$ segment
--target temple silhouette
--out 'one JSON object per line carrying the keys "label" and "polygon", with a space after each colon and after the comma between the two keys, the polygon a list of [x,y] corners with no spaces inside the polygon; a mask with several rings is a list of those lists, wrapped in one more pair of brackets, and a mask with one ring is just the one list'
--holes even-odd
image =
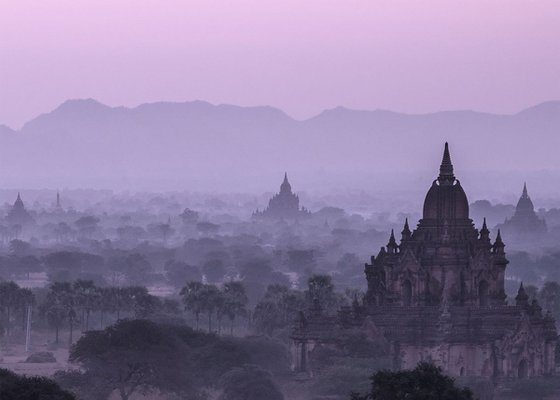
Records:
{"label": "temple silhouette", "polygon": [[518,201],[514,215],[510,219],[506,219],[504,223],[497,227],[509,235],[516,237],[521,237],[532,236],[546,233],[547,229],[546,222],[538,217],[534,209],[533,203],[528,193],[526,182],[523,188],[522,194]]}
{"label": "temple silhouette", "polygon": [[18,225],[22,227],[35,223],[33,218],[26,209],[22,200],[19,192],[16,199],[5,220],[11,225]]}
{"label": "temple silhouette", "polygon": [[412,232],[406,219],[399,244],[392,231],[388,243],[364,266],[368,289],[362,302],[355,300],[353,305],[341,309],[337,316],[325,315],[317,304],[307,314],[301,313],[292,335],[295,370],[312,371],[314,353],[325,347],[335,346],[345,331],[360,329],[367,336],[383,335],[390,344],[390,353],[395,368],[413,368],[419,361],[431,361],[453,376],[472,376],[492,378],[520,378],[552,374],[555,369],[555,352],[557,336],[554,320],[549,314],[544,315],[536,300],[530,301],[521,282],[514,305],[507,305],[504,287],[505,272],[508,262],[505,252],[505,245],[499,229],[493,241],[485,219],[480,230],[476,229],[469,215],[469,203],[460,182],[455,176],[448,145],[446,142],[438,177],[433,182],[426,195],[423,208],[423,217]]}
{"label": "temple silhouette", "polygon": [[309,216],[310,212],[304,207],[299,207],[299,198],[292,190],[290,183],[289,184],[287,173],[285,173],[284,179],[280,187],[280,192],[274,195],[269,201],[267,208],[262,211],[257,210],[253,213],[253,217],[258,218],[281,219],[296,219]]}

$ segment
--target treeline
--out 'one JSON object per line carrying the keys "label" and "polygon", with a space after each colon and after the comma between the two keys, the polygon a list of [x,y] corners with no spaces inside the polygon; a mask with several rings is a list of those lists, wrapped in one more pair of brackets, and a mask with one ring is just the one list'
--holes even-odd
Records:
{"label": "treeline", "polygon": [[76,330],[83,332],[102,329],[109,324],[125,318],[146,318],[164,320],[191,320],[195,329],[199,330],[201,317],[205,317],[207,332],[223,333],[225,326],[232,336],[237,322],[243,319],[248,330],[273,336],[279,330],[278,337],[286,337],[285,333],[291,326],[297,314],[319,304],[327,313],[334,313],[341,305],[350,303],[354,296],[362,296],[358,292],[336,293],[330,277],[325,275],[314,275],[308,279],[307,289],[303,291],[292,289],[287,286],[278,284],[269,285],[264,294],[254,307],[249,306],[245,285],[242,281],[231,281],[220,285],[208,284],[197,281],[190,281],[183,287],[178,296],[161,297],[150,294],[145,286],[99,286],[90,280],[78,280],[71,282],[56,282],[45,288],[28,289],[20,287],[14,282],[0,282],[0,328],[3,335],[9,338],[14,327],[25,331],[28,310],[33,309],[33,327],[52,329],[56,343],[60,343],[60,330],[68,331],[68,343],[73,343]]}
{"label": "treeline", "polygon": [[[12,335],[12,329],[16,326],[23,331],[26,327],[27,314],[29,310],[33,310],[33,326],[50,327],[55,332],[55,344],[59,343],[59,333],[61,329],[67,329],[69,333],[68,342],[72,344],[74,331],[78,329],[82,332],[92,329],[102,329],[107,324],[126,317],[137,318],[144,318],[153,317],[158,315],[177,316],[181,313],[179,302],[172,299],[162,298],[149,294],[147,288],[139,286],[117,287],[98,287],[92,281],[78,280],[73,282],[55,282],[46,289],[32,289],[22,288],[13,282],[0,282],[0,296],[1,332],[8,340]],[[96,327],[92,326],[91,320],[95,314],[96,318]],[[17,320],[21,322],[16,325]]]}

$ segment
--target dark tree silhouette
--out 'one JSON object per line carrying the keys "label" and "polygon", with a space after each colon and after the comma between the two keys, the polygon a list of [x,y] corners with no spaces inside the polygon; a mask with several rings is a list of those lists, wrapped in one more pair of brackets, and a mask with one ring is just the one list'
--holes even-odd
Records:
{"label": "dark tree silhouette", "polygon": [[59,344],[59,330],[64,321],[68,321],[70,330],[69,337],[69,342],[72,343],[73,337],[72,339],[74,324],[76,320],[75,301],[75,297],[72,285],[68,282],[56,282],[50,286],[50,287],[44,302],[41,305],[40,311],[47,319],[50,325],[55,328],[56,338],[55,342]]}
{"label": "dark tree silhouette", "polygon": [[432,364],[423,362],[419,364],[416,368],[409,370],[394,371],[382,370],[375,373],[371,378],[372,384],[370,392],[364,395],[352,394],[352,400],[473,400],[473,393],[467,388],[456,387],[454,379],[443,374],[441,368],[437,367]]}
{"label": "dark tree silhouette", "polygon": [[0,309],[2,313],[3,320],[3,324],[6,330],[6,335],[9,336],[11,329],[11,320],[14,310],[18,307],[19,303],[20,288],[16,283],[12,282],[0,282]]}
{"label": "dark tree silhouette", "polygon": [[313,275],[307,280],[308,288],[305,293],[308,304],[310,306],[318,302],[323,309],[330,310],[335,310],[338,305],[338,300],[331,277],[327,275]]}
{"label": "dark tree silhouette", "polygon": [[82,314],[82,331],[86,331],[89,330],[89,322],[91,313],[99,308],[101,292],[94,284],[93,281],[78,280],[73,283],[73,289],[75,297],[75,303],[78,309],[80,309]]}
{"label": "dark tree silhouette", "polygon": [[218,400],[260,400],[264,399],[271,400],[283,400],[284,397],[273,381],[271,374],[254,365],[244,365],[233,369],[224,375],[221,380],[221,384],[223,391]]}
{"label": "dark tree silhouette", "polygon": [[200,314],[204,311],[205,307],[205,285],[197,281],[187,283],[180,293],[183,298],[183,303],[185,304],[185,308],[190,311],[195,315],[196,323],[196,330],[200,329],[199,328],[199,320]]}
{"label": "dark tree silhouette", "polygon": [[233,327],[235,318],[246,313],[246,306],[248,301],[243,284],[240,282],[229,282],[224,284],[222,289],[224,304],[223,303],[224,312],[230,320],[230,334],[233,335]]}
{"label": "dark tree silhouette", "polygon": [[74,400],[75,398],[71,393],[64,390],[55,382],[45,377],[32,377],[20,376],[6,369],[0,369],[0,399],[13,400]]}
{"label": "dark tree silhouette", "polygon": [[189,360],[177,339],[164,328],[152,322],[145,320],[124,320],[102,331],[94,331],[86,332],[72,348],[69,359],[73,362],[79,362],[87,376],[82,378],[87,380],[88,376],[109,392],[116,390],[122,400],[127,400],[135,393],[147,393],[155,388],[165,392],[174,392],[178,393],[190,389],[189,374],[185,371],[190,371]]}

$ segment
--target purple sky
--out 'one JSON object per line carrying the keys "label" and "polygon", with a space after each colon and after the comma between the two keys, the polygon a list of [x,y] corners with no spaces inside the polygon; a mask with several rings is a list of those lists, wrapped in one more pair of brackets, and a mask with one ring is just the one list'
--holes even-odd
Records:
{"label": "purple sky", "polygon": [[39,113],[49,111],[68,98],[93,98],[110,105],[133,105],[161,100],[179,101],[201,99],[216,103],[230,103],[242,105],[273,105],[298,118],[309,117],[322,110],[340,105],[352,108],[372,109],[379,108],[415,113],[452,109],[473,109],[492,112],[510,113],[546,100],[560,99],[560,0],[455,1],[301,0],[192,1],[182,0],[123,1],[107,0],[3,0],[0,10],[0,122],[16,128]]}

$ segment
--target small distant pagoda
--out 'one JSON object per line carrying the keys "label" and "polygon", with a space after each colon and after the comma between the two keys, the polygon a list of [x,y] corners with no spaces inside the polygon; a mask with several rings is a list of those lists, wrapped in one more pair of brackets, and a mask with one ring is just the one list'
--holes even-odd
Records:
{"label": "small distant pagoda", "polygon": [[57,191],[56,198],[56,202],[54,210],[55,213],[60,213],[64,211],[62,207],[60,193],[61,192]]}
{"label": "small distant pagoda", "polygon": [[269,201],[268,207],[262,211],[257,210],[257,211],[253,213],[253,217],[260,218],[283,219],[296,219],[309,216],[310,212],[304,207],[299,208],[299,197],[292,192],[291,186],[288,180],[287,173],[285,173],[284,180],[280,187],[280,192],[274,195]]}
{"label": "small distant pagoda", "polygon": [[33,218],[26,209],[22,200],[19,191],[17,197],[17,198],[14,204],[8,214],[6,218],[7,222],[11,225],[16,225],[25,226],[35,223]]}
{"label": "small distant pagoda", "polygon": [[515,213],[510,219],[506,219],[504,223],[499,228],[503,231],[513,235],[532,235],[545,233],[547,231],[546,222],[538,217],[535,212],[533,203],[528,193],[526,183],[524,185],[522,194],[517,204]]}

